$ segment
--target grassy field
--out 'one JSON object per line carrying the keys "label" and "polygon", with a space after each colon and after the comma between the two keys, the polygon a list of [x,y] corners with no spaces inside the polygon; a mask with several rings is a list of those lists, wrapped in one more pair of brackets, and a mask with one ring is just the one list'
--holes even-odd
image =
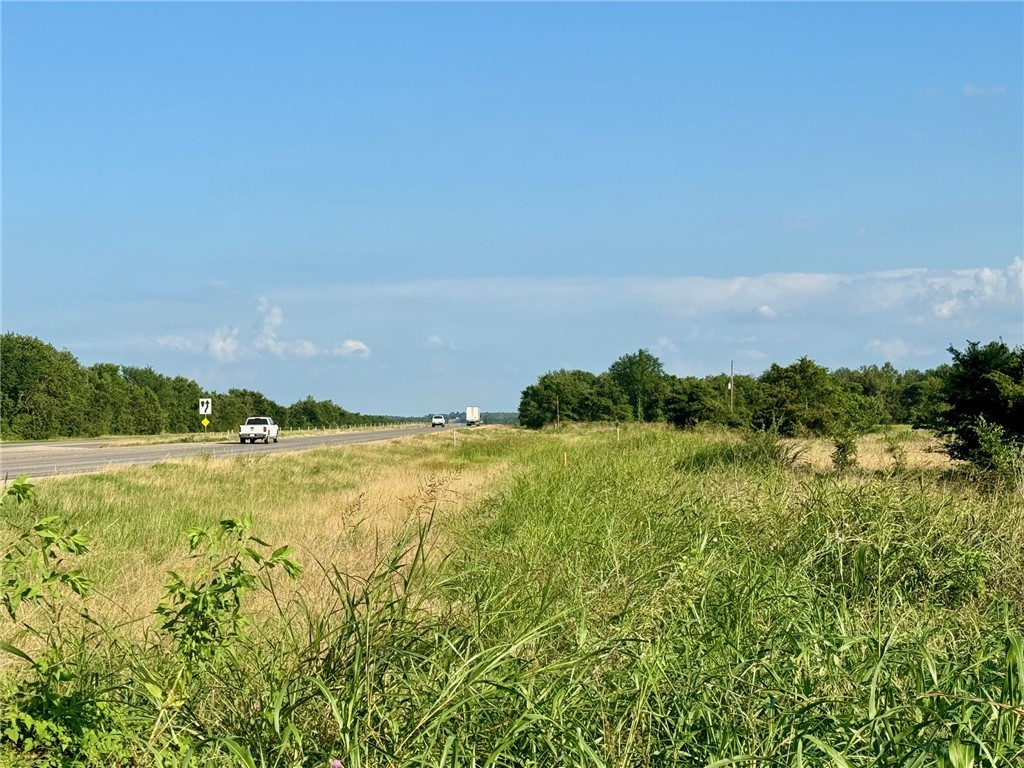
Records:
{"label": "grassy field", "polygon": [[[8,652],[0,694],[0,765],[319,766],[690,766],[1010,766],[1024,761],[1024,496],[950,464],[928,436],[909,432],[867,437],[858,444],[858,466],[841,474],[831,470],[830,444],[655,428],[587,428],[535,433],[495,427],[450,435],[409,436],[390,443],[221,460],[205,459],[38,482],[35,500],[3,508],[15,524],[59,514],[92,537],[89,552],[73,559],[96,584],[87,601],[65,593],[0,625],[1,639],[30,653],[34,666]],[[185,532],[195,527],[213,530],[192,552]],[[216,527],[225,518],[249,521],[248,528]],[[169,570],[180,575],[177,589],[165,594]],[[288,556],[306,567],[287,579]]]}

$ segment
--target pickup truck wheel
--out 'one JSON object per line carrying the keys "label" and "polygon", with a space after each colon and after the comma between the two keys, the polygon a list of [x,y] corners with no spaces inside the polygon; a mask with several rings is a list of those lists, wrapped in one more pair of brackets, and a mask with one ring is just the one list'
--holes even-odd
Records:
{"label": "pickup truck wheel", "polygon": [[277,436],[276,435],[273,439],[273,440],[275,444],[279,442],[279,437]]}
{"label": "pickup truck wheel", "polygon": [[245,437],[240,437],[239,440],[241,444],[244,444],[246,441]]}

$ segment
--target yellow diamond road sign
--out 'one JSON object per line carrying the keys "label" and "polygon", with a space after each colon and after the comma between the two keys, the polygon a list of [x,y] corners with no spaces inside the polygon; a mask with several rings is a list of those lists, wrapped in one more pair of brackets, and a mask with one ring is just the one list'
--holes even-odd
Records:
{"label": "yellow diamond road sign", "polygon": [[204,418],[201,423],[204,427],[208,426],[210,423],[210,421],[206,418]]}

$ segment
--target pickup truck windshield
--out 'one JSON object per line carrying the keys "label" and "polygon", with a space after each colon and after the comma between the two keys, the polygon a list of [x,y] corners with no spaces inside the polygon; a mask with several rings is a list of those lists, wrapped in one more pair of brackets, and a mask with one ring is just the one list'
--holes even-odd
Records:
{"label": "pickup truck windshield", "polygon": [[268,419],[264,418],[250,418],[246,420],[246,425],[264,425],[268,424]]}

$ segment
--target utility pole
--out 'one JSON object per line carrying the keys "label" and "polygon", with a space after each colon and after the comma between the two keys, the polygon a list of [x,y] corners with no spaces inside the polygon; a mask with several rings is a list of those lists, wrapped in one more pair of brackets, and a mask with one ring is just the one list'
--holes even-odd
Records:
{"label": "utility pole", "polygon": [[729,383],[730,405],[730,412],[733,412],[734,408],[734,361],[730,361],[730,376]]}
{"label": "utility pole", "polygon": [[556,416],[555,420],[556,428],[560,427],[560,420],[559,401],[559,397],[560,396],[556,395]]}

